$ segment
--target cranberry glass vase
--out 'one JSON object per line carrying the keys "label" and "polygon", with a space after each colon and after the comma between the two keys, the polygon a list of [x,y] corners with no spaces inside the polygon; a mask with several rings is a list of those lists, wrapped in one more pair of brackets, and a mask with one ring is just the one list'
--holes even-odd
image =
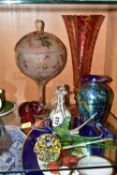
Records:
{"label": "cranberry glass vase", "polygon": [[82,84],[81,77],[86,75],[89,74],[90,74],[92,59],[94,48],[99,31],[104,18],[104,16],[102,15],[64,15],[62,16],[66,27],[67,32],[70,45],[72,59],[73,73],[73,81],[75,97],[76,97],[77,90],[81,87]]}

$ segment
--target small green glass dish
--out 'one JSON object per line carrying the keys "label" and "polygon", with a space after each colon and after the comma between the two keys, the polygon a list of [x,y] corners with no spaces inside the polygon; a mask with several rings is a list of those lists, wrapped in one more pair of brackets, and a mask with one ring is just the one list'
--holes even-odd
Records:
{"label": "small green glass dish", "polygon": [[7,115],[13,111],[15,110],[16,104],[12,102],[6,100],[4,105],[4,109],[3,107],[2,111],[0,111],[0,117],[6,116]]}

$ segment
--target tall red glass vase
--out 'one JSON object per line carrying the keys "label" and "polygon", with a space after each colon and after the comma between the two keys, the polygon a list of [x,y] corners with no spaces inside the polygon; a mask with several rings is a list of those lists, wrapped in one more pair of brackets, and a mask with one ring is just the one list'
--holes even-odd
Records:
{"label": "tall red glass vase", "polygon": [[75,95],[77,91],[81,86],[82,84],[81,77],[86,75],[90,74],[91,67],[93,54],[94,48],[98,34],[105,16],[102,15],[64,15],[62,16],[66,27],[67,32],[70,45],[72,59],[73,75],[73,83],[74,88],[73,90]]}

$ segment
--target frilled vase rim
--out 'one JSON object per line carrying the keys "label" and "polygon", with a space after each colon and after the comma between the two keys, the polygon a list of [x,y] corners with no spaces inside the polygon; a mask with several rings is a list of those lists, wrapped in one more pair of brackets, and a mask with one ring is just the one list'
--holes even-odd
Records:
{"label": "frilled vase rim", "polygon": [[108,83],[112,81],[112,78],[108,76],[104,75],[97,75],[94,74],[90,75],[86,75],[82,77],[81,76],[81,81],[88,83],[92,82],[96,83],[94,82],[99,83]]}

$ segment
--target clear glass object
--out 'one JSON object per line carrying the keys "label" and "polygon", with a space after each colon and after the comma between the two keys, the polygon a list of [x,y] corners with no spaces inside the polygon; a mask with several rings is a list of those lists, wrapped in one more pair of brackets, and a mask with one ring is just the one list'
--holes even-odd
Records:
{"label": "clear glass object", "polygon": [[44,32],[44,22],[41,20],[37,20],[36,23],[36,31],[30,33],[21,38],[17,43],[15,47],[16,57],[16,62],[18,67],[23,73],[31,78],[36,81],[39,87],[40,91],[40,96],[39,101],[41,101],[44,105],[45,103],[45,86],[48,81],[59,74],[62,71],[65,66],[67,58],[67,54],[65,45],[63,43],[58,37],[53,34],[46,32]]}

